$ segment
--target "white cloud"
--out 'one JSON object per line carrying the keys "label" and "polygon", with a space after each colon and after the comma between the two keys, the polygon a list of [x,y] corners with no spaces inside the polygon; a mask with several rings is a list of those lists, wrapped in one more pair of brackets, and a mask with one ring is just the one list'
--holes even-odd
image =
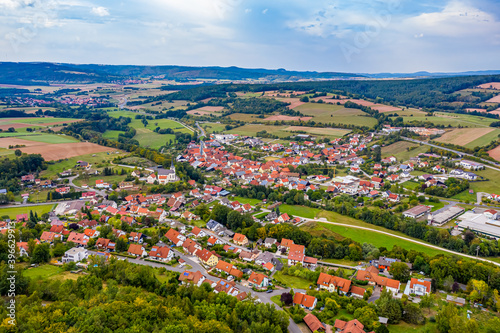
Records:
{"label": "white cloud", "polygon": [[262,13],[263,14],[265,15],[268,11],[268,8],[267,8],[263,10]]}
{"label": "white cloud", "polygon": [[423,38],[424,36],[424,34],[422,33],[418,34],[415,34],[414,37],[417,38]]}
{"label": "white cloud", "polygon": [[21,2],[22,1],[16,0],[0,0],[0,8],[14,9],[20,6]]}
{"label": "white cloud", "polygon": [[107,8],[103,7],[93,7],[91,11],[92,14],[102,17],[107,16],[111,15],[110,14]]}
{"label": "white cloud", "polygon": [[245,9],[245,14],[251,13],[252,11],[252,9],[248,8]]}
{"label": "white cloud", "polygon": [[468,3],[461,1],[453,0],[446,5],[440,12],[424,13],[414,17],[410,18],[403,22],[403,28],[416,30],[428,35],[434,36],[453,37],[477,36],[484,33],[488,35],[492,33],[500,31],[500,22],[496,21],[494,16],[478,9]]}

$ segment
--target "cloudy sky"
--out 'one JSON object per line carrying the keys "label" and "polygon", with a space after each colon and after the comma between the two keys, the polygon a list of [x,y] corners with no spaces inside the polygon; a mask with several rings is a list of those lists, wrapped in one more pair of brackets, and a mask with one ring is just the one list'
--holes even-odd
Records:
{"label": "cloudy sky", "polygon": [[371,72],[458,71],[500,69],[500,6],[497,0],[335,0],[329,1],[313,0],[116,0],[0,0],[0,61],[39,61],[85,63],[205,66],[209,65],[257,68],[282,68],[293,70],[337,71],[344,72]]}

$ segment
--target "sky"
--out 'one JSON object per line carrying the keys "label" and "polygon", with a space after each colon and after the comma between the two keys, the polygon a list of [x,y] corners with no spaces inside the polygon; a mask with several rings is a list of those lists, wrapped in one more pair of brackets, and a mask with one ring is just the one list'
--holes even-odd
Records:
{"label": "sky", "polygon": [[500,69],[500,0],[423,0],[419,1],[399,0],[285,0],[31,0],[0,0],[0,61],[40,61],[74,63],[152,65],[225,66],[259,68],[364,73],[407,73],[419,71],[450,72]]}

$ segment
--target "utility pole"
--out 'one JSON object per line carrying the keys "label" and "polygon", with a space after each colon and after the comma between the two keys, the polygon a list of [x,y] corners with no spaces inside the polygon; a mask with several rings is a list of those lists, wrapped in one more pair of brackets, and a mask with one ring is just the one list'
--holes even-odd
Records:
{"label": "utility pole", "polygon": [[478,257],[479,249],[480,251],[480,246],[477,246],[476,251],[476,257]]}

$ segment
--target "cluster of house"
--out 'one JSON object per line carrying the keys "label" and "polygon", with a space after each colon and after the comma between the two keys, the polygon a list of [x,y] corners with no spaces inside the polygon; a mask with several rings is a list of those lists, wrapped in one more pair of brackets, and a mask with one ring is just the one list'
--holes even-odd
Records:
{"label": "cluster of house", "polygon": [[204,283],[206,283],[210,285],[215,293],[224,292],[229,295],[234,296],[239,300],[243,300],[249,296],[245,291],[240,291],[235,282],[236,281],[229,281],[222,279],[217,280],[219,281],[212,280],[211,276],[208,278],[199,271],[194,272],[190,271],[184,271],[179,277],[179,281],[183,284],[193,284],[199,286]]}

